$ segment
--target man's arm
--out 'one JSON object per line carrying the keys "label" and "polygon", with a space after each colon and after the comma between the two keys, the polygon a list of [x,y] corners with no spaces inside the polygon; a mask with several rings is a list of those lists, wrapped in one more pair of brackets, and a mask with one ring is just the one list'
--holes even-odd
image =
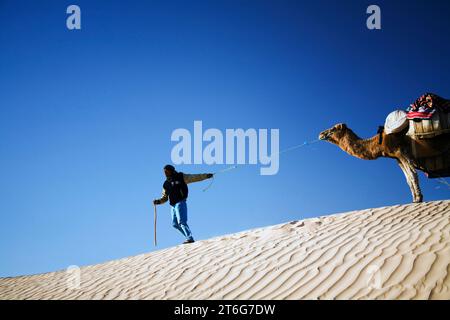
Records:
{"label": "man's arm", "polygon": [[214,174],[208,173],[204,174],[183,174],[185,183],[188,184],[190,183],[202,181],[210,178],[214,176],[212,175]]}
{"label": "man's arm", "polygon": [[162,194],[162,195],[160,199],[156,199],[152,202],[156,205],[157,204],[162,204],[168,201],[168,196],[165,189],[163,187]]}

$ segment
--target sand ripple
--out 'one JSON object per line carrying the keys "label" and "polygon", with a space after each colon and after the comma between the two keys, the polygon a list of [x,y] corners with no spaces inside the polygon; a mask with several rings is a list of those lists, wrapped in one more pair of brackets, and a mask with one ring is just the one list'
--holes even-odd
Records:
{"label": "sand ripple", "polygon": [[0,278],[0,299],[446,299],[450,298],[450,201],[432,202],[370,209],[282,224],[220,237],[96,265],[80,268],[79,287],[74,274],[63,271],[23,277]]}

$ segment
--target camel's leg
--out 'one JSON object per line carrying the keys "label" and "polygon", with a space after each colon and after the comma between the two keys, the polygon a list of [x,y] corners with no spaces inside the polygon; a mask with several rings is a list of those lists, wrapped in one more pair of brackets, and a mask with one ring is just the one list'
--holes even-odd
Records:
{"label": "camel's leg", "polygon": [[409,162],[407,159],[397,159],[398,163],[404,174],[411,191],[413,198],[413,202],[417,203],[423,201],[423,196],[420,189],[418,177],[417,173],[415,169]]}
{"label": "camel's leg", "polygon": [[415,193],[416,197],[414,201],[415,202],[422,202],[423,200],[423,195],[421,191],[418,175],[418,174],[413,164],[406,158],[406,166],[409,170],[411,176],[412,174],[411,182],[412,180],[412,184],[415,189]]}

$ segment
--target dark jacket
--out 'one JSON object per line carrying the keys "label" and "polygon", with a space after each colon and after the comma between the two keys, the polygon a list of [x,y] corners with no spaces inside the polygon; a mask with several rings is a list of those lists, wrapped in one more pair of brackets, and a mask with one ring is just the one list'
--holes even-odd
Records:
{"label": "dark jacket", "polygon": [[163,185],[162,196],[159,200],[161,204],[166,202],[169,200],[170,205],[174,206],[177,203],[188,198],[188,189],[187,184],[195,182],[202,181],[208,178],[208,174],[187,174],[180,172],[174,172],[173,176],[165,181]]}

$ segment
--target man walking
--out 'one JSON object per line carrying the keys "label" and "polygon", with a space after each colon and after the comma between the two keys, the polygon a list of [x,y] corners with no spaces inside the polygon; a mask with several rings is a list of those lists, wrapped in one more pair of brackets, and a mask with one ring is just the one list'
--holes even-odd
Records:
{"label": "man walking", "polygon": [[180,231],[187,239],[182,243],[186,244],[195,242],[191,231],[187,223],[187,209],[186,200],[188,196],[188,189],[187,184],[204,180],[213,177],[212,173],[204,174],[185,174],[181,172],[177,172],[172,165],[166,165],[164,168],[164,173],[166,177],[166,180],[163,185],[162,197],[153,201],[155,205],[163,204],[169,200],[171,208],[172,223],[173,227]]}

